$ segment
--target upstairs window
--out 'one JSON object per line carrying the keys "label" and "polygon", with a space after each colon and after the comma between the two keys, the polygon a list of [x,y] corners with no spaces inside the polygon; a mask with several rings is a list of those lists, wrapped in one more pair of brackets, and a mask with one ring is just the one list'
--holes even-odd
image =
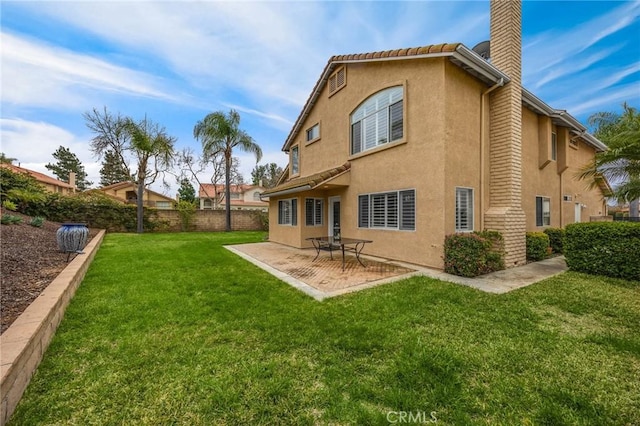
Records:
{"label": "upstairs window", "polygon": [[306,141],[309,142],[315,141],[315,140],[319,139],[320,135],[320,127],[319,123],[317,123],[306,131]]}
{"label": "upstairs window", "polygon": [[328,81],[329,85],[329,96],[333,95],[336,92],[342,88],[346,85],[346,67],[342,67],[337,70],[330,76]]}
{"label": "upstairs window", "polygon": [[299,148],[300,147],[296,146],[291,149],[291,175],[295,175],[299,174]]}
{"label": "upstairs window", "polygon": [[403,86],[396,86],[382,91],[370,97],[357,108],[351,116],[351,154],[356,154],[403,138]]}

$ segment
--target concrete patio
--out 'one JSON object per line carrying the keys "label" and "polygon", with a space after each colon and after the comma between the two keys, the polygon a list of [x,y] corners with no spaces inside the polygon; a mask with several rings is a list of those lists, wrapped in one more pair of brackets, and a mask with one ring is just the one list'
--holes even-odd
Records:
{"label": "concrete patio", "polygon": [[564,258],[560,256],[518,267],[492,273],[475,278],[467,278],[448,274],[438,270],[370,256],[362,255],[366,268],[359,264],[353,254],[347,254],[345,260],[345,268],[343,272],[341,253],[334,250],[332,261],[329,252],[322,252],[314,262],[316,252],[313,248],[299,249],[271,242],[225,246],[229,250],[300,290],[320,301],[327,298],[365,289],[417,275],[421,275],[471,287],[490,293],[505,293],[534,283],[566,271],[567,267]]}

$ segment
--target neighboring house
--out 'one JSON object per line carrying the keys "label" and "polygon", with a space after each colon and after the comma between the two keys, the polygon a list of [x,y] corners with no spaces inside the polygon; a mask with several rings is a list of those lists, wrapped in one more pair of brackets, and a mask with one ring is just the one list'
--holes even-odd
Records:
{"label": "neighboring house", "polygon": [[39,172],[35,171],[11,164],[3,163],[0,166],[8,169],[16,173],[28,174],[45,187],[46,190],[53,193],[58,193],[68,195],[77,192],[77,189],[75,185],[75,181],[76,175],[72,171],[69,176],[69,183],[64,182]]}
{"label": "neighboring house", "polygon": [[[230,198],[230,202],[231,210],[253,210],[268,211],[269,203],[261,200],[260,195],[266,189],[258,185],[244,185],[231,185]],[[224,199],[225,191],[225,185],[201,184],[199,189],[200,209],[225,209],[225,203]]]}
{"label": "neighboring house", "polygon": [[[132,182],[121,182],[96,189],[102,192],[121,202],[129,204],[137,204],[137,190],[135,184]],[[146,188],[145,187],[143,197],[143,205],[146,207],[151,207],[159,209],[173,209],[176,200],[172,198]]]}
{"label": "neighboring house", "polygon": [[447,234],[487,229],[499,230],[505,239],[506,259],[508,267],[525,263],[525,231],[541,231],[548,227],[559,227],[607,214],[603,195],[609,188],[605,180],[594,190],[588,188],[588,182],[576,179],[578,169],[606,147],[565,111],[555,110],[521,86],[521,26],[519,3],[491,1],[491,62],[462,44],[444,44],[380,52],[335,56],[328,61],[282,148],[291,158],[279,185],[262,193],[270,204],[269,240],[296,247],[309,247],[308,237],[333,234],[334,227],[340,226],[342,236],[374,240],[365,249],[365,253],[442,269],[443,245]]}

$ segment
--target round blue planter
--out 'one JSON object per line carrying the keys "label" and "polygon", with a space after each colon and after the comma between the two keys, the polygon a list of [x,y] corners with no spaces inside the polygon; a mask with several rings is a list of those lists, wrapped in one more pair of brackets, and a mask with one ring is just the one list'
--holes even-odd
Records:
{"label": "round blue planter", "polygon": [[70,253],[72,252],[81,253],[83,248],[86,246],[88,239],[89,231],[85,223],[62,223],[56,234],[57,242],[60,250],[64,252]]}

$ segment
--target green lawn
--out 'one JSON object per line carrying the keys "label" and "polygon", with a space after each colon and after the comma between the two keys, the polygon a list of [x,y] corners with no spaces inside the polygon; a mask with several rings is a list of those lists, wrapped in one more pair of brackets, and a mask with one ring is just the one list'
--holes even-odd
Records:
{"label": "green lawn", "polygon": [[11,424],[386,424],[390,421],[436,418],[438,424],[640,424],[640,283],[569,273],[505,295],[486,294],[468,287],[417,277],[319,303],[224,249],[223,244],[262,241],[263,233],[185,233],[181,234],[108,234],[12,420]]}

